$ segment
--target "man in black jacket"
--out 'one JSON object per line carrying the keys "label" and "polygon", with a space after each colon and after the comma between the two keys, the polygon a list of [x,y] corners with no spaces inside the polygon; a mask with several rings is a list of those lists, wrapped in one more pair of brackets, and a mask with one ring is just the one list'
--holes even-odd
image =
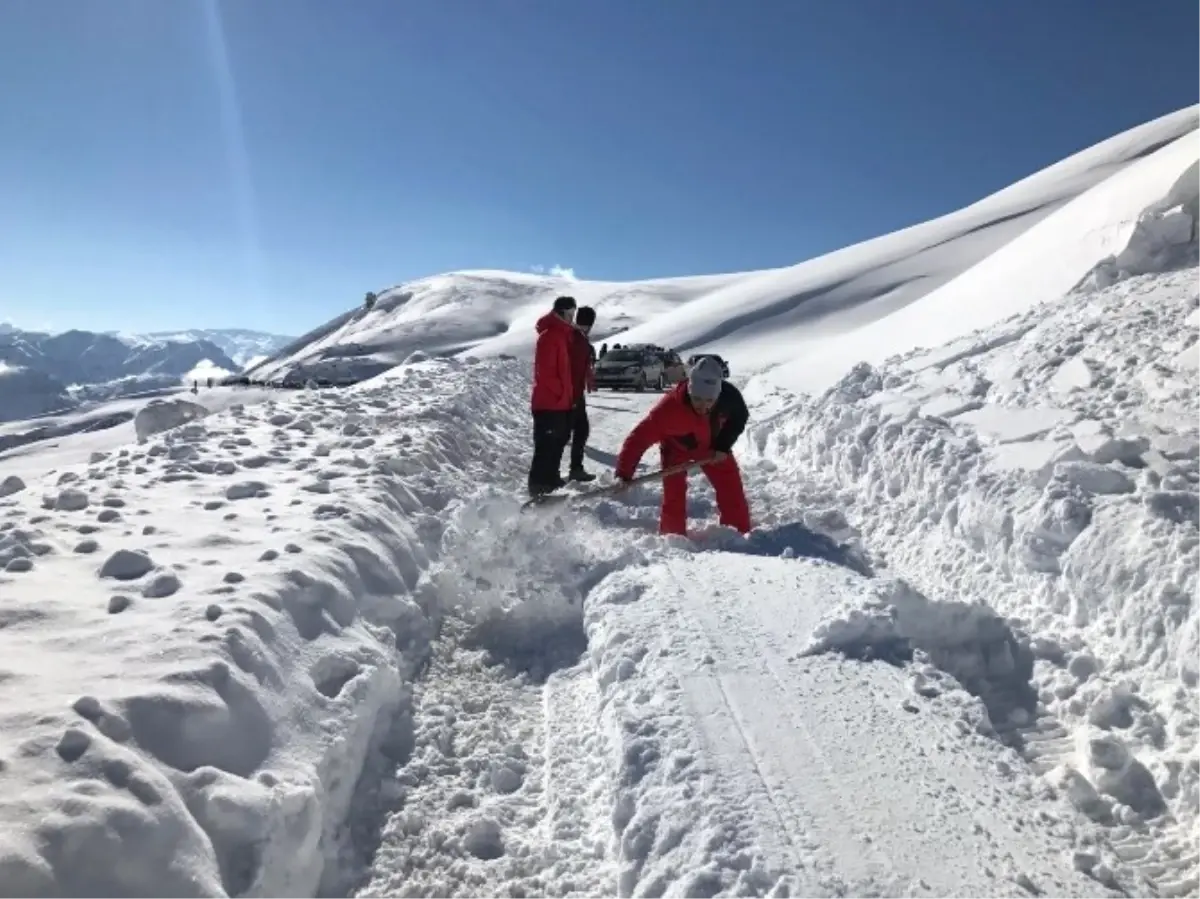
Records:
{"label": "man in black jacket", "polygon": [[569,480],[587,482],[595,480],[595,476],[584,469],[585,448],[591,432],[587,409],[586,394],[594,391],[596,352],[588,337],[595,321],[596,314],[594,308],[583,306],[577,309],[574,322],[577,332],[570,351],[574,392],[574,403],[572,411]]}

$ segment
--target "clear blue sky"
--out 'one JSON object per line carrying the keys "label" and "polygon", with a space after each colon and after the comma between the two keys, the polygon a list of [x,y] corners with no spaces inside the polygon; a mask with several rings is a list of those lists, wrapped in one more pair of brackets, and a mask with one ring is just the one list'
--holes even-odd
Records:
{"label": "clear blue sky", "polygon": [[366,290],[445,270],[563,265],[587,279],[623,279],[753,269],[791,263],[953,210],[1121,130],[1198,101],[1196,0],[423,0],[1,0],[0,5],[0,318],[27,327],[151,330],[180,327],[248,327],[298,334],[359,301]]}

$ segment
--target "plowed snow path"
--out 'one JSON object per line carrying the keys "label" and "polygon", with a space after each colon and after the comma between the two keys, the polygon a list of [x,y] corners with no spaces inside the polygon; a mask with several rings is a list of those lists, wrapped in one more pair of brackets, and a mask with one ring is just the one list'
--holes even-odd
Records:
{"label": "plowed snow path", "polygon": [[592,652],[609,708],[625,737],[623,789],[616,804],[630,820],[622,839],[621,894],[658,895],[664,889],[689,895],[788,893],[792,895],[1030,895],[1030,886],[1052,895],[1103,895],[1103,888],[1072,870],[1069,854],[1072,810],[1060,800],[1031,795],[1029,779],[1011,776],[1022,764],[1013,751],[965,726],[961,693],[925,699],[912,693],[905,670],[886,663],[798,655],[806,637],[828,606],[865,592],[867,581],[825,563],[716,553],[679,553],[649,566],[617,573],[592,594],[587,615]]}
{"label": "plowed snow path", "polygon": [[[911,671],[887,664],[799,654],[813,629],[833,607],[868,600],[881,583],[830,564],[808,560],[682,549],[654,537],[658,493],[640,490],[554,519],[521,518],[513,525],[490,500],[461,521],[437,589],[443,598],[458,596],[481,613],[473,627],[451,614],[444,622],[429,668],[414,690],[414,751],[382,791],[393,808],[361,895],[409,896],[728,895],[1104,895],[1104,888],[1073,870],[1074,813],[1064,800],[1039,793],[1036,780],[1013,750],[976,731],[970,712],[979,703],[955,685],[930,696],[913,693]],[[610,460],[628,429],[657,396],[604,397],[594,402],[593,469]],[[985,659],[991,648],[966,627],[954,652]],[[711,493],[697,477],[693,513],[711,513]],[[520,615],[495,617],[497,597],[518,598]]]}
{"label": "plowed snow path", "polygon": [[609,856],[611,795],[606,775],[607,758],[596,725],[597,687],[586,664],[555,673],[542,684],[488,661],[482,651],[463,649],[461,633],[444,634],[426,677],[416,691],[415,750],[397,773],[394,787],[400,808],[387,823],[363,896],[547,896],[610,894],[616,877]]}

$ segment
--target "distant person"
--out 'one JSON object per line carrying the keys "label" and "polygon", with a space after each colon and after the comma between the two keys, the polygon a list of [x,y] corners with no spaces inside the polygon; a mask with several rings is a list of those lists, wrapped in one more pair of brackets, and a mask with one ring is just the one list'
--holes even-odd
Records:
{"label": "distant person", "polygon": [[571,355],[572,382],[574,397],[572,414],[570,463],[568,479],[581,482],[595,481],[595,475],[587,472],[583,466],[586,446],[590,431],[586,400],[586,394],[595,390],[595,370],[596,354],[588,336],[594,324],[596,315],[594,308],[583,306],[576,311],[574,321],[576,333],[572,342]]}
{"label": "distant person", "polygon": [[[662,467],[667,468],[687,462],[712,459],[702,467],[715,492],[721,524],[732,527],[744,534],[751,530],[750,515],[739,468],[731,450],[747,425],[749,413],[741,392],[724,379],[720,363],[705,356],[692,367],[687,380],[682,381],[661,399],[627,437],[620,451],[615,470],[617,479],[627,482],[633,478],[637,465],[650,446],[659,443]],[[659,530],[663,534],[687,535],[687,476],[685,472],[664,478]]]}
{"label": "distant person", "polygon": [[531,404],[534,429],[533,452],[527,485],[532,498],[560,489],[566,482],[560,474],[562,456],[571,433],[574,402],[574,392],[571,368],[571,347],[578,334],[572,323],[576,308],[575,298],[562,295],[555,300],[551,311],[537,321]]}
{"label": "distant person", "polygon": [[608,350],[607,343],[603,343],[601,347],[599,353],[599,358],[602,359],[607,355]]}

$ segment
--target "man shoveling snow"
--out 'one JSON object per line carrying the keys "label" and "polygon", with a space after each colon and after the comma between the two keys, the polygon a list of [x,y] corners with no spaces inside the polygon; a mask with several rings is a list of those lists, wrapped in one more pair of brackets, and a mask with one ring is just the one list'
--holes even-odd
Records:
{"label": "man shoveling snow", "polygon": [[[632,481],[637,464],[652,444],[659,443],[663,469],[689,462],[704,462],[702,468],[714,489],[722,525],[733,527],[743,534],[750,531],[750,515],[739,468],[732,452],[733,445],[743,432],[748,421],[748,409],[740,392],[724,379],[720,364],[714,359],[705,356],[692,368],[688,378],[660,400],[626,438],[618,456],[615,475],[622,482]],[[686,534],[687,516],[687,471],[664,477],[659,531],[663,534]]]}

